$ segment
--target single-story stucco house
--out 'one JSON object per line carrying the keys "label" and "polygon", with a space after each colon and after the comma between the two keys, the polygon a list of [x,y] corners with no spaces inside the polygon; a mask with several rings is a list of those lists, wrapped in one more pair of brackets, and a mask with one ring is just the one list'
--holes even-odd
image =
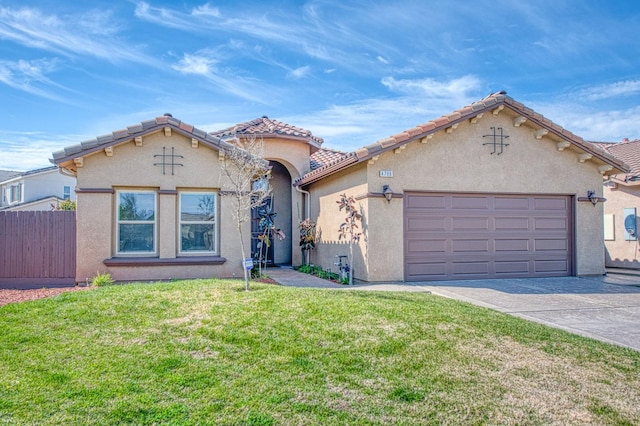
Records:
{"label": "single-story stucco house", "polygon": [[627,268],[640,269],[640,249],[637,232],[637,216],[640,211],[640,140],[630,140],[626,139],[617,143],[594,143],[616,158],[629,166],[629,171],[626,173],[610,175],[605,181],[603,194],[607,201],[604,206],[604,234],[606,254],[605,259],[606,266],[610,268]]}
{"label": "single-story stucco house", "polygon": [[[507,96],[501,91],[451,113],[347,154],[322,148],[323,140],[303,129],[264,117],[210,134],[170,116],[164,116],[55,152],[52,162],[77,175],[77,281],[83,281],[99,272],[109,272],[117,281],[242,275],[242,260],[220,164],[222,150],[238,138],[259,137],[265,141],[265,158],[271,162],[274,210],[278,212],[276,226],[284,231],[288,238],[275,242],[274,259],[275,264],[301,264],[298,222],[308,216],[317,223],[317,246],[311,253],[311,263],[335,270],[336,256],[347,255],[348,245],[337,237],[344,216],[336,203],[342,193],[355,197],[363,217],[363,235],[354,251],[354,278],[370,282],[585,275],[604,274],[603,207],[587,198],[602,197],[602,177],[629,172],[626,164]],[[206,214],[198,214],[196,206],[205,204]]]}

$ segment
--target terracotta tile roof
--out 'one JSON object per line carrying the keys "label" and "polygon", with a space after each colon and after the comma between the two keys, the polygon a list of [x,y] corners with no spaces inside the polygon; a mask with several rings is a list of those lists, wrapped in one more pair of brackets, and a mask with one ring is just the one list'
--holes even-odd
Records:
{"label": "terracotta tile roof", "polygon": [[507,107],[526,117],[528,121],[532,122],[585,151],[591,154],[595,157],[619,170],[627,170],[627,166],[621,161],[614,157],[605,150],[595,147],[590,143],[577,136],[536,112],[511,98],[503,91],[490,95],[472,104],[448,114],[361,148],[330,165],[322,166],[306,174],[297,180],[293,185],[307,185],[337,171],[366,160],[378,155],[429,135],[493,109]]}
{"label": "terracotta tile roof", "polygon": [[202,130],[198,129],[191,125],[174,118],[170,114],[166,114],[160,117],[129,126],[125,129],[117,130],[109,134],[96,137],[96,138],[84,141],[79,144],[66,147],[62,150],[53,153],[53,157],[50,161],[55,164],[59,165],[74,158],[89,154],[117,144],[131,140],[136,137],[155,132],[167,126],[188,137],[194,138],[207,145],[220,149],[232,149],[231,145],[223,141],[219,138]]}
{"label": "terracotta tile roof", "polygon": [[310,166],[311,170],[330,165],[342,159],[349,154],[344,152],[335,150],[327,149],[320,149],[314,153],[310,157]]}
{"label": "terracotta tile roof", "polygon": [[240,135],[254,135],[258,137],[286,137],[298,139],[304,139],[312,145],[319,147],[323,142],[322,138],[314,136],[310,131],[275,120],[271,119],[265,116],[259,118],[232,126],[228,128],[210,133],[224,140]]}
{"label": "terracotta tile roof", "polygon": [[611,155],[628,165],[630,170],[628,174],[617,177],[626,180],[632,177],[640,177],[640,139],[636,140],[619,142],[620,143],[608,142],[591,142],[595,145],[609,153]]}

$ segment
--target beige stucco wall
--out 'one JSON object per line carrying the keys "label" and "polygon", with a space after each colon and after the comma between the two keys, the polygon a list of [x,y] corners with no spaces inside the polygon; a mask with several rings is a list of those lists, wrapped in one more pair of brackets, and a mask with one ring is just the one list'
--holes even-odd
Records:
{"label": "beige stucco wall", "polygon": [[[338,260],[336,256],[349,254],[348,240],[339,239],[339,228],[346,215],[344,211],[340,211],[337,202],[342,194],[357,197],[357,205],[362,214],[365,224],[369,216],[368,207],[369,200],[365,196],[367,192],[367,169],[365,163],[328,177],[308,188],[311,194],[310,203],[311,219],[316,221],[317,240],[315,249],[311,251],[310,262],[338,273],[338,269],[334,264]],[[362,280],[369,280],[368,264],[365,260],[368,235],[368,227],[365,228],[359,242],[354,247],[354,257],[353,264],[354,278]]]}
{"label": "beige stucco wall", "polygon": [[[231,202],[228,196],[218,196],[218,239],[219,255],[227,260],[221,265],[106,267],[103,261],[116,255],[115,229],[116,193],[87,193],[82,191],[100,189],[138,189],[158,191],[157,230],[158,257],[167,259],[176,258],[178,249],[178,196],[170,191],[191,190],[222,190],[229,189],[220,175],[220,163],[217,151],[201,143],[194,149],[190,140],[174,131],[171,136],[165,136],[162,131],[143,137],[143,146],[137,146],[131,141],[114,147],[113,156],[109,157],[102,151],[84,157],[83,167],[78,168],[77,184],[80,191],[77,196],[77,281],[83,281],[99,272],[110,272],[115,280],[146,280],[219,276],[223,277],[242,276],[240,245],[231,210]],[[153,164],[161,161],[156,155],[162,154],[163,146],[169,154],[173,146],[176,155],[182,155],[174,161],[184,165],[175,167],[173,176],[168,165],[162,173],[162,166]],[[243,228],[248,252],[250,233],[249,222]]]}
{"label": "beige stucco wall", "polygon": [[[366,170],[359,169],[350,175],[345,172],[311,185],[312,199],[320,198],[311,209],[323,231],[335,228],[339,218],[335,201],[339,192],[346,188],[355,194],[380,193],[384,184],[388,185],[396,193],[403,194],[407,191],[429,191],[552,194],[586,196],[588,189],[602,195],[602,176],[598,170],[599,163],[594,160],[579,162],[578,155],[581,151],[567,148],[560,152],[556,144],[561,140],[549,135],[539,140],[534,137],[535,128],[526,123],[517,128],[513,124],[514,112],[506,109],[496,116],[488,112],[475,124],[465,121],[450,133],[441,130],[425,143],[414,141],[398,152],[388,151],[376,160],[357,166]],[[372,197],[361,201],[363,206],[368,206],[366,229],[367,238],[359,257],[366,260],[367,267],[353,269],[357,278],[372,281],[400,281],[404,279],[403,264],[403,199],[393,199],[389,205],[384,199]],[[575,202],[575,271],[577,275],[604,274],[604,255],[602,213],[602,204],[581,203]],[[502,127],[508,144],[501,155],[491,154],[494,147],[482,144],[493,140],[483,135],[492,133],[490,127]],[[325,267],[329,267],[334,249],[318,247],[313,259]],[[381,170],[393,172],[393,178],[383,178],[378,175]]]}
{"label": "beige stucco wall", "polygon": [[[606,266],[610,267],[633,268],[640,268],[640,245],[638,240],[625,241],[624,230],[623,208],[636,208],[636,215],[640,214],[640,186],[630,186],[618,185],[615,189],[608,187],[604,187],[604,196],[607,200],[604,206],[604,213],[613,215],[614,221],[614,239],[609,241],[605,241],[606,253]],[[637,226],[640,225],[640,221],[637,221]]]}

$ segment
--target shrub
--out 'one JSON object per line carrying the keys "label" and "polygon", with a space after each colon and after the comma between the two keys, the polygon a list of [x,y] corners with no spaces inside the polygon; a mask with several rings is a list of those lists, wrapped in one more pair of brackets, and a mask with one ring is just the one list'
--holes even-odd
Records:
{"label": "shrub", "polygon": [[92,286],[100,287],[101,286],[113,285],[115,282],[109,273],[106,273],[102,274],[98,272],[95,277],[92,278],[91,283]]}

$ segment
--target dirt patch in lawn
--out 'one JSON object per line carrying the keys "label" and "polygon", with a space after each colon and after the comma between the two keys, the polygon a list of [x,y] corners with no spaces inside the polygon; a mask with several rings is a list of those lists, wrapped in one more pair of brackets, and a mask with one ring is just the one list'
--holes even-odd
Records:
{"label": "dirt patch in lawn", "polygon": [[11,303],[18,303],[26,301],[39,299],[43,298],[52,297],[65,292],[88,290],[90,287],[81,287],[77,286],[76,287],[48,288],[23,290],[7,289],[0,289],[0,306],[2,306]]}

